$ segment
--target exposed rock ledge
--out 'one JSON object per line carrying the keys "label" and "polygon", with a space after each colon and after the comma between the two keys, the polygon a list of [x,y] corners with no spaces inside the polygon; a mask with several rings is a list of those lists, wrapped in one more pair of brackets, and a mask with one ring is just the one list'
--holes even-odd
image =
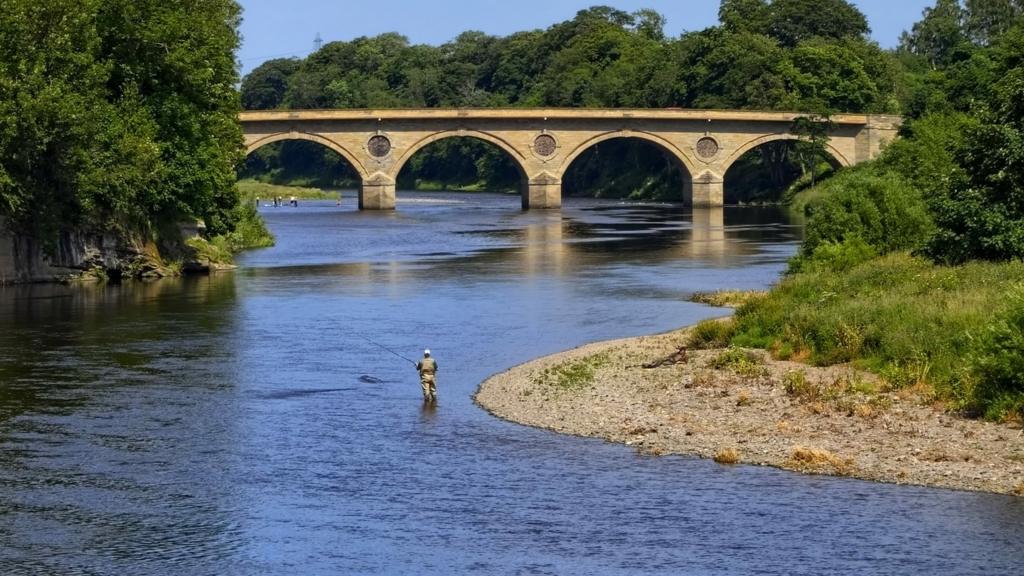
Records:
{"label": "exposed rock ledge", "polygon": [[[61,282],[112,277],[117,278],[153,278],[176,275],[182,272],[207,272],[213,265],[206,263],[191,262],[184,256],[188,254],[183,242],[175,242],[159,248],[155,243],[108,234],[99,234],[80,231],[66,231],[60,234],[52,249],[48,250],[34,238],[5,231],[4,222],[0,218],[0,285],[37,282]],[[199,228],[193,224],[179,227],[182,238],[198,234]],[[183,264],[169,267],[164,260],[170,254]]]}
{"label": "exposed rock ledge", "polygon": [[773,361],[760,351],[744,351],[723,367],[723,350],[687,351],[687,362],[647,370],[640,365],[671,355],[686,341],[686,329],[666,334],[592,344],[532,361],[491,377],[481,385],[474,399],[491,413],[512,421],[559,432],[625,443],[652,454],[685,454],[744,464],[768,465],[811,473],[845,475],[877,481],[1024,495],[1024,438],[1019,424],[997,424],[961,418],[944,412],[940,406],[923,405],[920,396],[910,391],[882,392],[873,377],[844,367],[816,368],[791,362]]}

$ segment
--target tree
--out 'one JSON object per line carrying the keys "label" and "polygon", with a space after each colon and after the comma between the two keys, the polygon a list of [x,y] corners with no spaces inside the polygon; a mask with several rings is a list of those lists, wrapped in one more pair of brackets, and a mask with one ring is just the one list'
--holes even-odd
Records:
{"label": "tree", "polygon": [[203,218],[213,232],[231,229],[236,198],[234,167],[240,157],[241,135],[237,122],[238,100],[234,54],[237,44],[238,5],[228,0],[198,0],[185,7],[148,0],[86,0],[71,3],[54,0],[7,0],[0,29],[0,211],[14,228],[51,243],[60,230],[79,227],[94,231],[148,233],[189,218]]}
{"label": "tree", "polygon": [[773,0],[769,5],[767,18],[768,34],[779,41],[782,46],[794,47],[805,40],[816,37],[838,40],[846,38],[864,38],[870,31],[866,17],[855,7],[845,0]]}
{"label": "tree", "polygon": [[928,61],[932,69],[944,68],[957,61],[964,59],[969,53],[968,38],[964,31],[965,14],[958,0],[937,0],[935,7],[924,9],[922,20],[914,24],[910,33],[904,32],[900,39],[900,49],[922,57]]}
{"label": "tree", "polygon": [[1018,0],[966,0],[965,11],[965,22],[966,34],[974,43],[984,46],[988,46],[1009,29],[1024,13],[1024,1]]}
{"label": "tree", "polygon": [[235,167],[242,159],[242,138],[237,119],[240,104],[237,90],[238,76],[234,55],[240,43],[238,32],[241,10],[234,0],[194,0],[186,5],[155,0],[101,0],[97,19],[104,43],[99,59],[109,62],[111,69],[108,84],[111,101],[136,95],[155,124],[154,144],[158,146],[165,171],[159,185],[146,191],[144,204],[157,222],[173,222],[189,218],[202,218],[211,232],[219,233],[231,230],[236,203]]}
{"label": "tree", "polygon": [[718,14],[722,28],[731,32],[740,32],[758,34],[766,34],[769,26],[769,4],[764,0],[722,0]]}
{"label": "tree", "polygon": [[243,80],[241,87],[241,96],[242,108],[250,110],[258,110],[282,108],[285,102],[285,97],[291,76],[300,66],[299,60],[292,58],[285,59],[275,59],[265,62],[248,74]]}
{"label": "tree", "polygon": [[1005,260],[1024,257],[1024,23],[1019,23],[1001,37],[993,47],[993,59],[996,63],[995,82],[987,93],[985,108],[980,115],[981,124],[968,131],[964,144],[957,154],[957,160],[966,175],[965,181],[954,186],[946,193],[933,200],[933,209],[939,229],[926,249],[933,258],[943,262],[958,263],[973,259]]}

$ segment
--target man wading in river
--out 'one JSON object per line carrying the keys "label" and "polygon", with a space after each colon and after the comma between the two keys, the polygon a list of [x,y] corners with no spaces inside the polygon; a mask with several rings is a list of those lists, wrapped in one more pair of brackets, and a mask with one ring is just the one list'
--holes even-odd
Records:
{"label": "man wading in river", "polygon": [[435,376],[437,369],[437,363],[431,356],[430,349],[424,350],[424,358],[415,365],[419,373],[425,402],[436,402],[436,389]]}

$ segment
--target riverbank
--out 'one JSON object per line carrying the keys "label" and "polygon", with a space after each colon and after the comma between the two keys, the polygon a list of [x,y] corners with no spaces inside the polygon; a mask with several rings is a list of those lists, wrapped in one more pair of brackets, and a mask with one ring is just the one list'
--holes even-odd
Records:
{"label": "riverbank", "polygon": [[957,417],[926,403],[912,389],[884,393],[876,376],[841,366],[818,368],[790,361],[772,360],[765,351],[739,349],[687,350],[685,363],[668,362],[658,368],[643,368],[645,364],[668,358],[689,340],[689,328],[665,334],[591,344],[520,365],[486,380],[475,395],[477,403],[500,418],[554,431],[624,443],[646,453],[694,455],[730,464],[766,465],[808,473],[848,476],[884,482],[1024,495],[1024,434],[1018,424],[1000,424]]}

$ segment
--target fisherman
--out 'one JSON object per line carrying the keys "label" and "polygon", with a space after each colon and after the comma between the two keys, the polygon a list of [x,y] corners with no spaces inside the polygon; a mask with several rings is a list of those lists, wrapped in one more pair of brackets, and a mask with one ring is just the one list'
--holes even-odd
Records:
{"label": "fisherman", "polygon": [[431,356],[430,349],[425,349],[423,355],[423,359],[415,365],[419,373],[425,402],[437,402],[435,376],[438,367],[436,362]]}

